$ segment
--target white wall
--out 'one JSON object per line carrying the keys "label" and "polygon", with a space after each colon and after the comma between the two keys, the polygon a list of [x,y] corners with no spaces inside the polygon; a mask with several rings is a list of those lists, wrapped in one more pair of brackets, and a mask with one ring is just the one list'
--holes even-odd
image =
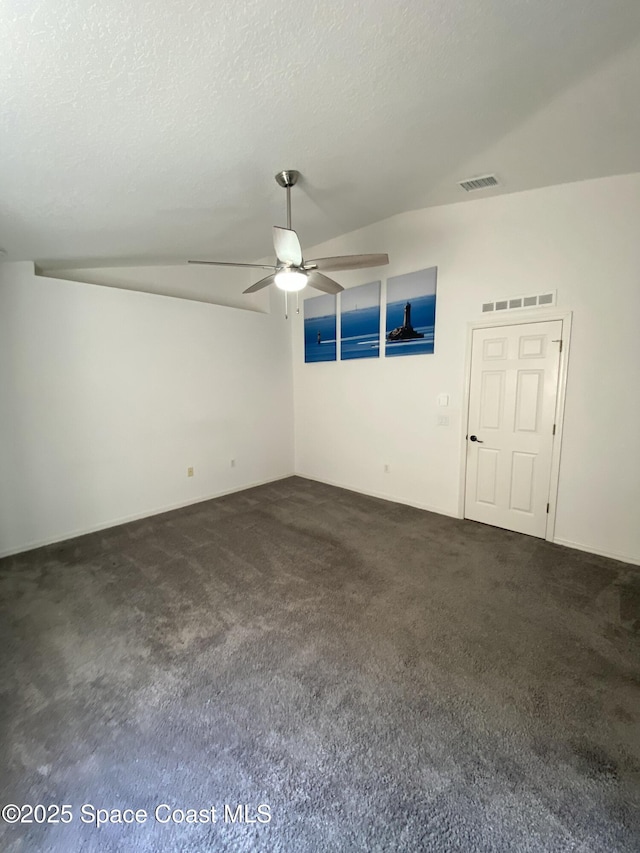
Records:
{"label": "white wall", "polygon": [[[388,250],[392,264],[377,273],[385,277],[437,265],[438,279],[435,355],[304,365],[302,315],[294,319],[294,376],[296,472],[307,476],[453,515],[458,514],[465,356],[468,322],[482,319],[481,302],[498,297],[558,289],[558,309],[574,311],[555,537],[555,541],[640,563],[640,261],[640,173],[549,188],[402,214],[307,251],[306,257]],[[436,427],[438,393],[450,393],[450,427]],[[346,287],[374,280],[376,271],[334,275]]]}
{"label": "white wall", "polygon": [[[278,304],[271,315],[190,301],[34,276],[31,263],[0,266],[0,556],[38,545],[293,473],[293,423],[290,336]],[[194,466],[196,476],[187,479],[187,466]]]}

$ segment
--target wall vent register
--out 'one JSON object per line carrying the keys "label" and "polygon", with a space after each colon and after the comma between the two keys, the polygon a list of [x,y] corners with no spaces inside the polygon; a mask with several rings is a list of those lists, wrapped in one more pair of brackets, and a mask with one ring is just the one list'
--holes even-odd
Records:
{"label": "wall vent register", "polygon": [[540,294],[514,297],[486,302],[482,304],[482,311],[483,313],[533,308],[554,306],[556,303],[556,291]]}

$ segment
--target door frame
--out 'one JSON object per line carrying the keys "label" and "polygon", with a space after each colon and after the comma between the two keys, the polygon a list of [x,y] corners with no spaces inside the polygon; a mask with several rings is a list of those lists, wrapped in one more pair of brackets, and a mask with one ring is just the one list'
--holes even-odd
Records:
{"label": "door frame", "polygon": [[473,332],[478,329],[519,325],[560,320],[562,324],[562,349],[560,357],[555,417],[556,430],[553,442],[549,492],[549,510],[546,527],[545,540],[554,541],[564,415],[568,363],[573,311],[544,310],[536,309],[530,312],[509,311],[507,316],[494,317],[467,323],[467,340],[465,362],[462,413],[461,456],[459,494],[458,517],[464,519],[466,491],[468,432]]}

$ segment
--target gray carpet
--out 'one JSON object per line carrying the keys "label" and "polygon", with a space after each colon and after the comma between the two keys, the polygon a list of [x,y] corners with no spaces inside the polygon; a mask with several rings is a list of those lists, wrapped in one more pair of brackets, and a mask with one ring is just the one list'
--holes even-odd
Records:
{"label": "gray carpet", "polygon": [[[0,561],[3,612],[0,632],[2,761],[1,804],[70,804],[70,823],[0,825],[0,848],[5,851],[465,851],[636,853],[640,848],[640,570],[626,565],[478,524],[455,520],[297,478],[290,479]],[[96,825],[83,807],[147,810],[146,823]],[[163,822],[174,809],[196,809],[209,818],[214,805],[216,823]]]}

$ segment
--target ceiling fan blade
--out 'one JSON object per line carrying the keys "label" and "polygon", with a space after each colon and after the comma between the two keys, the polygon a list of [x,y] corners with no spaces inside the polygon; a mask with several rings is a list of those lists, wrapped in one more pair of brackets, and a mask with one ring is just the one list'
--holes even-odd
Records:
{"label": "ceiling fan blade", "polygon": [[300,266],[302,262],[302,252],[300,243],[296,232],[290,229],[274,226],[273,229],[273,237],[275,253],[279,261],[284,264],[294,266]]}
{"label": "ceiling fan blade", "polygon": [[187,263],[190,264],[213,265],[223,266],[246,267],[264,269],[276,269],[276,265],[268,265],[247,263],[225,262],[221,262],[202,260],[188,260]]}
{"label": "ceiling fan blade", "polygon": [[270,285],[274,282],[275,278],[275,274],[271,274],[252,285],[242,292],[245,294],[253,293],[262,289]]}
{"label": "ceiling fan blade", "polygon": [[389,263],[389,258],[387,254],[366,254],[364,255],[356,255],[322,258],[308,261],[304,265],[304,269],[314,269],[326,271],[352,270],[385,265]]}
{"label": "ceiling fan blade", "polygon": [[335,294],[344,290],[343,286],[331,279],[314,270],[313,270],[308,273],[308,279],[307,284],[312,287],[326,293]]}

